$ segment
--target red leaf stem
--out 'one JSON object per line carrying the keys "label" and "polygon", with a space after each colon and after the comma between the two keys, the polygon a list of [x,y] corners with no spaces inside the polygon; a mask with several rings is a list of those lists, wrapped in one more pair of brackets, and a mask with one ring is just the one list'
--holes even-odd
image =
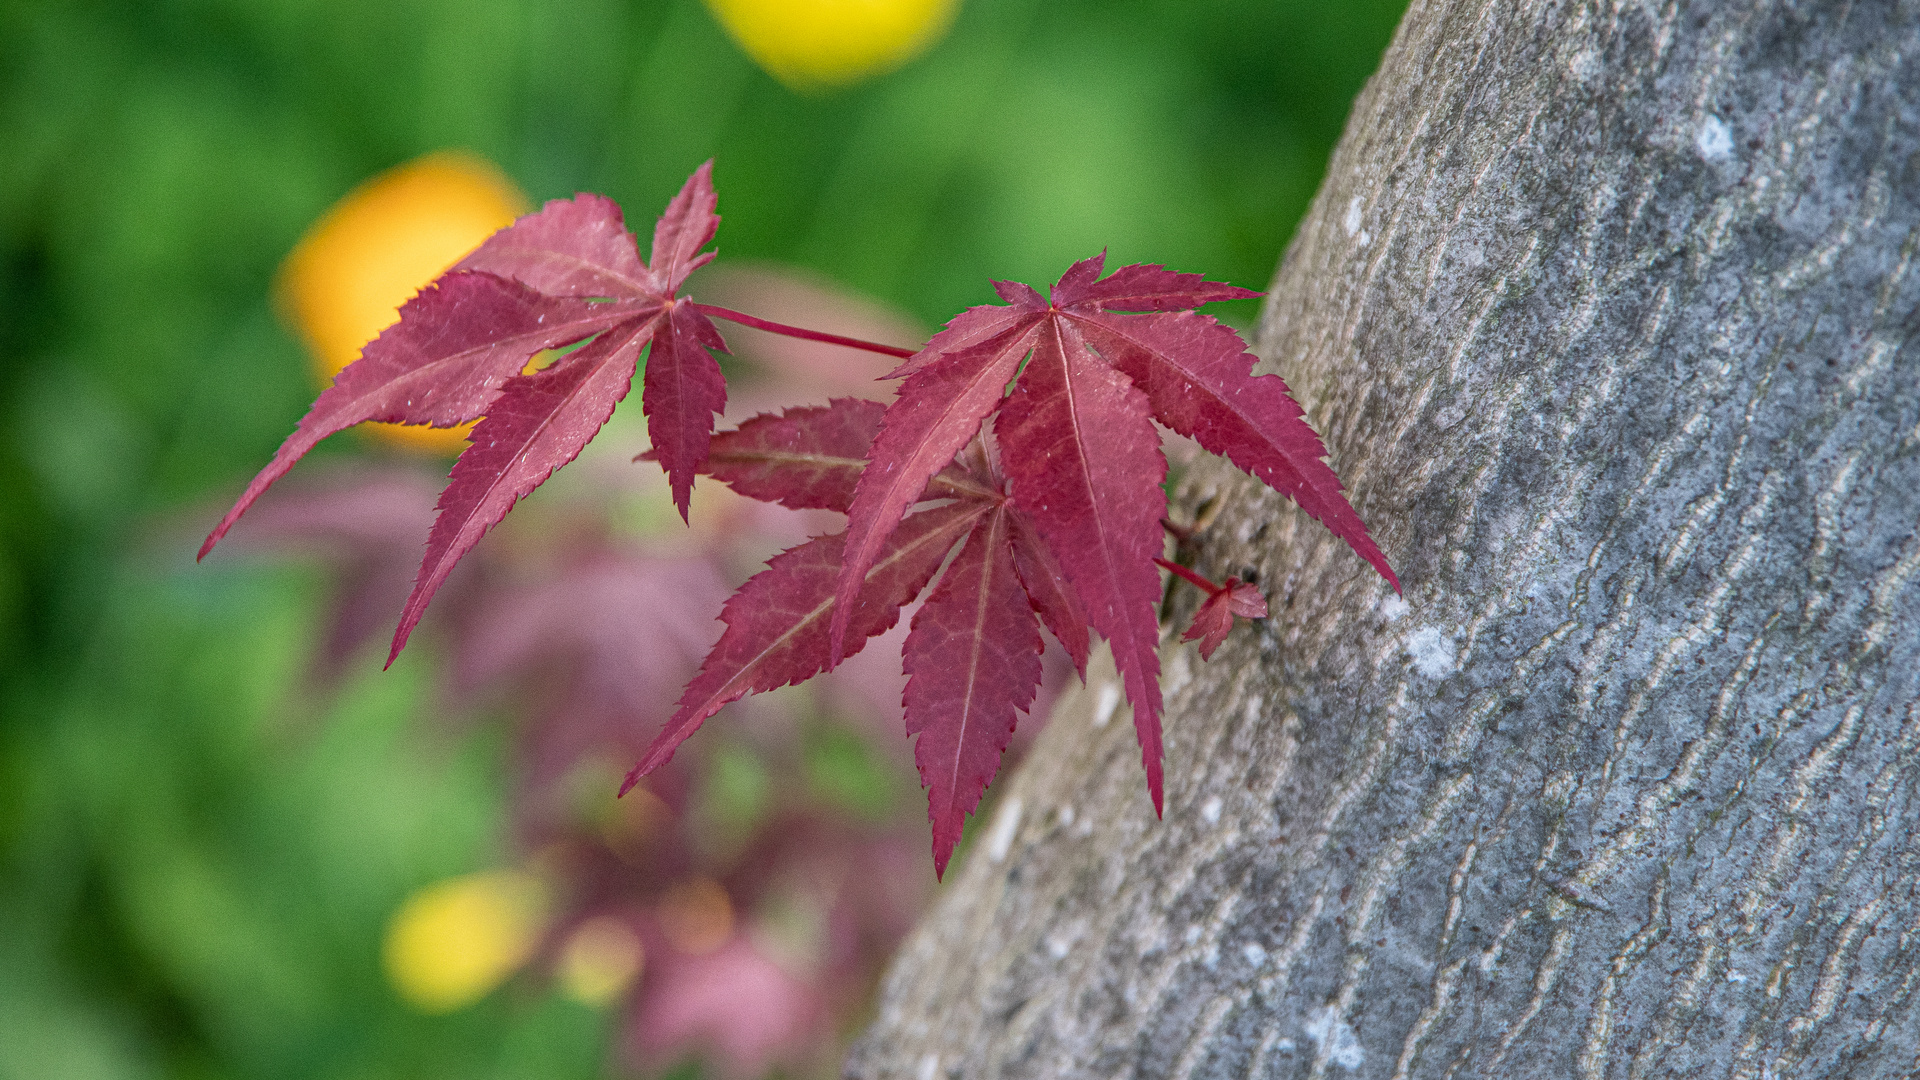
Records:
{"label": "red leaf stem", "polygon": [[708,317],[722,319],[765,332],[863,350],[900,358],[908,358],[916,355],[917,350],[906,349],[775,322],[715,305],[687,301],[693,309]]}
{"label": "red leaf stem", "polygon": [[1207,592],[1209,596],[1217,595],[1223,587],[1212,582],[1205,577],[1188,568],[1166,559],[1157,556],[1152,560],[1157,564]]}

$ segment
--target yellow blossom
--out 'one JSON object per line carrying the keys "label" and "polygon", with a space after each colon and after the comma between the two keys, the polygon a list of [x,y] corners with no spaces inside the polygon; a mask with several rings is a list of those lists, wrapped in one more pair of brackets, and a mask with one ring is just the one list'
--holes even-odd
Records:
{"label": "yellow blossom", "polygon": [[537,879],[517,871],[492,871],[457,877],[424,888],[407,899],[391,919],[385,941],[384,957],[387,973],[403,999],[428,1013],[447,1013],[463,1008],[488,994],[528,959],[541,931],[542,895]]}
{"label": "yellow blossom", "polygon": [[797,91],[844,86],[901,66],[943,36],[951,21],[958,0],[707,0],[709,7],[741,48],[768,72]]}

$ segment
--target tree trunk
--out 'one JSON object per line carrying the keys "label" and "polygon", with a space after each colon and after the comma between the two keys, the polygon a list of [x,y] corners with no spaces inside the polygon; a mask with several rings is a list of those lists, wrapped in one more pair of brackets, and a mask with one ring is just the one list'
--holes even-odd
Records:
{"label": "tree trunk", "polygon": [[1187,552],[1211,576],[1257,576],[1274,616],[1235,633],[1209,665],[1171,638],[1196,601],[1179,593],[1167,626],[1167,813],[1156,822],[1110,671],[1065,701],[975,840],[954,885],[899,958],[849,1070],[854,1077],[1890,1077],[1920,1071],[1920,588],[1920,273],[1920,2],[1434,0],[1415,4],[1355,111],[1324,186],[1281,268],[1260,326],[1259,351],[1293,386],[1406,584],[1404,602],[1319,526],[1253,480],[1214,463],[1185,477],[1173,513],[1220,512]]}

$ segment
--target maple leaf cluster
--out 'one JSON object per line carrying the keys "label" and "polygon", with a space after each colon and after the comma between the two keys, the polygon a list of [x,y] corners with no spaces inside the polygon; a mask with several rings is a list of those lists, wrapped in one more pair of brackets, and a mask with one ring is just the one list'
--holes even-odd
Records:
{"label": "maple leaf cluster", "polygon": [[[927,592],[904,646],[906,724],[929,801],[936,869],[942,872],[1039,681],[1044,625],[1084,672],[1091,631],[1108,641],[1131,704],[1155,811],[1163,802],[1157,612],[1166,466],[1155,422],[1192,439],[1290,497],[1399,587],[1324,459],[1324,448],[1278,375],[1252,375],[1253,358],[1236,332],[1192,308],[1258,293],[1146,264],[1103,273],[1104,255],[1075,263],[1045,297],[1023,283],[993,283],[1004,303],[966,310],[915,352],[769,322],[679,295],[719,225],[709,163],[698,169],[660,217],[646,264],[613,202],[592,194],[553,202],[493,236],[403,308],[400,319],[338,377],[206,541],[203,556],[258,496],[324,436],[365,420],[449,426],[479,419],[440,499],[425,557],[392,642],[389,665],[456,563],[524,496],[579,453],[625,396],[647,350],[642,401],[652,448],[684,519],[696,474],[706,473],[756,499],[847,514],[846,532],[815,538],[776,557],[724,605],[725,630],[622,790],[669,761],[678,745],[727,702],[826,672],[898,621],[901,608]],[[757,418],[715,437],[727,390],[713,352],[727,349],[711,318],[903,356],[898,396],[890,406],[849,399]],[[1209,657],[1238,616],[1265,615],[1258,592],[1233,578],[1221,586],[1175,568],[1209,594],[1189,634]],[[537,369],[538,355],[570,349]]]}
{"label": "maple leaf cluster", "polygon": [[[727,602],[721,616],[727,628],[685,691],[674,714],[627,778],[627,786],[670,760],[679,744],[723,706],[746,695],[805,680],[829,668],[832,616],[848,609],[855,649],[894,626],[903,607],[921,594],[945,562],[948,568],[914,619],[903,649],[908,680],[903,697],[908,734],[917,734],[915,761],[929,792],[936,870],[943,873],[964,817],[976,806],[1040,680],[1044,643],[1036,617],[1053,632],[1084,677],[1089,644],[1086,617],[1029,516],[1013,503],[990,443],[981,439],[924,485],[923,495],[939,504],[907,517],[862,570],[856,600],[843,606],[835,596],[847,562],[845,532],[821,536],[778,555]],[[839,398],[825,408],[808,407],[757,417],[716,438],[706,471],[743,494],[797,509],[849,510],[887,408],[876,402]]]}

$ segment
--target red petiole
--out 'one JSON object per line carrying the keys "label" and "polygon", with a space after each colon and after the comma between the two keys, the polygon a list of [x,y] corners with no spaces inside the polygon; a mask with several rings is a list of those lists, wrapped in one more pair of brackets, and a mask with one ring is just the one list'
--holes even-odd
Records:
{"label": "red petiole", "polygon": [[900,348],[775,322],[715,305],[688,301],[693,309],[708,317],[722,319],[755,329],[800,339],[815,341],[868,351],[905,359],[914,356],[917,350]]}
{"label": "red petiole", "polygon": [[1153,561],[1164,568],[1207,592],[1209,596],[1218,595],[1225,587],[1214,583],[1205,577],[1188,568],[1163,558],[1154,557]]}

